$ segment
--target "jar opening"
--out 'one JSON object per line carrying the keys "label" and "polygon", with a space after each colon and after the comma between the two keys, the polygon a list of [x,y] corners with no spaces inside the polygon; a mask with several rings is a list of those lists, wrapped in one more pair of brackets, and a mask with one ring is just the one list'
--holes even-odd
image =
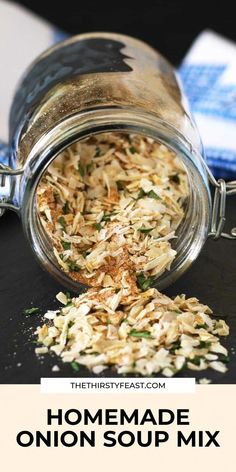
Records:
{"label": "jar opening", "polygon": [[[43,264],[57,279],[70,289],[78,291],[85,285],[102,285],[124,282],[126,272],[134,273],[144,284],[151,280],[153,285],[160,289],[170,284],[188,267],[197,256],[206,238],[208,230],[208,208],[202,176],[191,162],[161,139],[155,139],[140,129],[138,134],[131,133],[130,128],[104,133],[93,134],[86,138],[75,142],[60,153],[54,159],[42,173],[34,194],[33,215],[34,227],[33,236],[36,253]],[[116,275],[115,264],[118,266]]]}

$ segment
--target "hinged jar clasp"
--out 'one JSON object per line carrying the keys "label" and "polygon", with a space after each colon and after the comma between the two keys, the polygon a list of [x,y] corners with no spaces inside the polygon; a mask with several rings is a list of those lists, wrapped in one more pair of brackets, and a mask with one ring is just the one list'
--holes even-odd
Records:
{"label": "hinged jar clasp", "polygon": [[199,156],[201,161],[204,166],[208,176],[209,181],[215,188],[213,204],[212,216],[210,230],[208,236],[216,240],[222,237],[226,239],[236,239],[236,227],[233,227],[229,233],[223,232],[226,220],[226,204],[227,196],[230,196],[236,194],[236,180],[227,182],[223,179],[216,180],[206,162],[202,156]]}
{"label": "hinged jar clasp", "polygon": [[226,220],[226,204],[227,196],[230,195],[236,194],[236,181],[226,182],[222,179],[217,180],[216,182],[215,178],[212,182],[215,187],[215,191],[214,195],[212,216],[211,229],[209,235],[215,239],[222,237],[228,239],[236,239],[236,227],[233,227],[229,233],[223,232]]}
{"label": "hinged jar clasp", "polygon": [[10,209],[14,211],[18,211],[19,209],[12,202],[12,194],[13,190],[12,179],[14,177],[22,174],[24,170],[22,168],[18,169],[13,169],[10,167],[1,163],[0,164],[0,216],[2,216],[6,209]]}

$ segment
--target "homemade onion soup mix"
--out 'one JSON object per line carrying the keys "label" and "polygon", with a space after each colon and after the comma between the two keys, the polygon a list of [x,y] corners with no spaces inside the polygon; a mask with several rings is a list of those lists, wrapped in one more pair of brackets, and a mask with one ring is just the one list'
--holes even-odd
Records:
{"label": "homemade onion soup mix", "polygon": [[73,144],[58,156],[43,175],[37,190],[37,209],[40,221],[52,245],[56,264],[72,279],[93,288],[74,298],[61,293],[56,297],[65,307],[54,312],[50,311],[45,314],[46,323],[36,331],[40,346],[36,348],[36,354],[43,354],[51,350],[61,357],[64,362],[71,362],[75,370],[79,369],[79,363],[86,366],[98,374],[109,366],[114,366],[120,374],[130,372],[147,375],[160,372],[166,376],[171,376],[185,367],[194,370],[203,370],[210,367],[221,372],[226,372],[227,350],[220,344],[219,337],[228,335],[229,329],[224,321],[211,318],[212,311],[195,298],[186,299],[184,295],[177,296],[174,300],[152,288],[154,281],[170,268],[177,253],[173,246],[178,235],[178,229],[183,221],[189,193],[187,176],[183,165],[175,153],[162,144],[143,136],[124,133],[104,133]]}

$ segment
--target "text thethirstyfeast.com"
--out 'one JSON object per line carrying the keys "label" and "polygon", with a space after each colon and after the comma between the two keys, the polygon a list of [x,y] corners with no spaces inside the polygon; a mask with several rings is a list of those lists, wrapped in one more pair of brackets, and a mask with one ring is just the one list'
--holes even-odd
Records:
{"label": "text thethirstyfeast.com", "polygon": [[[168,443],[171,434],[175,434],[176,438],[176,447],[221,447],[219,436],[221,431],[195,430],[191,430],[189,417],[190,409],[179,409],[173,410],[164,408],[155,410],[147,409],[143,411],[136,409],[128,412],[124,409],[98,409],[93,412],[88,409],[79,410],[75,409],[61,410],[63,409],[47,409],[46,418],[46,425],[54,429],[42,431],[38,430],[33,431],[25,430],[19,431],[16,436],[16,442],[21,447],[58,447],[62,446],[67,447],[96,447],[97,441],[101,441],[102,446],[109,447],[121,446],[126,448],[135,445],[142,447],[160,447]],[[168,425],[181,426],[173,433],[168,432]],[[103,431],[101,437],[99,436],[101,426],[105,426],[114,427]],[[115,426],[124,426],[124,430],[117,432]],[[90,429],[83,430],[82,427],[93,425],[95,429]],[[138,430],[133,428],[138,425]],[[65,430],[60,429],[65,426]]]}

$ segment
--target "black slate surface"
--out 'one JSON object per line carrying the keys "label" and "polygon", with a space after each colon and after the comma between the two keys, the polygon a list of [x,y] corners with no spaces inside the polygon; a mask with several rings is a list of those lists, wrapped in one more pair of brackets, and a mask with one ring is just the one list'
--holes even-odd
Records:
{"label": "black slate surface", "polygon": [[[9,213],[3,216],[0,221],[0,383],[40,383],[40,377],[69,377],[78,376],[82,377],[91,376],[89,371],[81,367],[78,373],[74,372],[70,365],[63,365],[57,357],[48,355],[37,359],[34,352],[33,333],[36,326],[40,324],[41,316],[47,309],[56,309],[58,303],[55,299],[56,292],[64,289],[39,267],[23,235],[20,221],[16,215]],[[201,372],[197,377],[209,377],[213,383],[236,383],[236,356],[232,351],[236,350],[236,241],[219,240],[219,241],[208,240],[200,256],[187,273],[172,286],[165,291],[168,295],[172,296],[178,293],[185,293],[189,296],[196,296],[203,302],[211,306],[217,316],[225,317],[227,322],[230,326],[230,336],[222,342],[229,350],[231,359],[228,365],[229,369],[227,373],[223,374],[210,370]],[[231,197],[228,204],[228,222],[230,227],[236,226],[235,198]],[[30,316],[22,314],[24,309],[32,306],[39,307],[41,313]],[[180,376],[191,377],[195,376],[194,371],[183,371]],[[115,376],[115,371],[108,370],[103,372],[103,376]],[[60,372],[53,373],[51,369],[54,364],[60,365]]]}

